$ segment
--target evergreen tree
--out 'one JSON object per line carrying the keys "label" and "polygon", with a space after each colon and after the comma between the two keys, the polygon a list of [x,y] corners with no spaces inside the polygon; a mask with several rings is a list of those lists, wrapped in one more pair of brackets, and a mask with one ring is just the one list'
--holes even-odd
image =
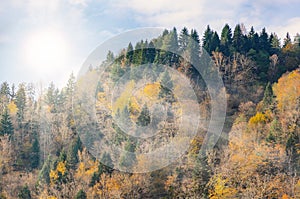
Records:
{"label": "evergreen tree", "polygon": [[278,34],[272,33],[269,39],[272,51],[271,54],[278,54],[279,51],[281,47],[280,40],[277,35]]}
{"label": "evergreen tree", "polygon": [[20,192],[18,194],[18,198],[23,199],[31,199],[31,193],[27,185],[25,185],[25,186],[21,188]]}
{"label": "evergreen tree", "polygon": [[244,39],[240,24],[237,24],[234,30],[233,38],[232,43],[233,47],[236,52],[243,52]]}
{"label": "evergreen tree", "polygon": [[160,87],[159,98],[165,99],[166,101],[171,103],[174,102],[174,97],[172,91],[173,87],[173,83],[171,78],[167,70],[162,74],[161,82],[160,83]]}
{"label": "evergreen tree", "polygon": [[181,53],[186,50],[187,46],[188,46],[189,38],[189,33],[187,28],[185,26],[181,31],[179,37],[178,44],[179,42],[179,49],[180,53]]}
{"label": "evergreen tree", "polygon": [[215,33],[211,30],[209,25],[208,24],[207,28],[204,33],[203,41],[202,45],[205,50],[209,53],[213,52],[212,51],[211,45],[212,41],[213,33]]}
{"label": "evergreen tree", "polygon": [[229,56],[230,54],[230,49],[232,42],[232,33],[231,29],[227,23],[223,28],[221,34],[221,36],[220,47],[221,53],[222,51],[225,56]]}
{"label": "evergreen tree", "polygon": [[24,84],[20,84],[18,90],[16,94],[16,105],[18,109],[17,114],[18,122],[20,126],[22,121],[23,123],[24,118],[26,102],[26,95],[25,86]]}
{"label": "evergreen tree", "polygon": [[80,139],[78,135],[72,142],[68,150],[67,155],[67,160],[68,166],[69,166],[74,169],[79,160],[78,157],[78,153],[79,149],[81,152],[82,148],[82,144]]}
{"label": "evergreen tree", "polygon": [[109,173],[110,175],[113,171],[114,164],[113,163],[113,162],[109,153],[104,152],[104,154],[102,156],[100,164],[98,168],[99,171],[101,171],[100,175],[101,174],[104,172],[105,173]]}
{"label": "evergreen tree", "polygon": [[151,42],[150,40],[147,50],[146,59],[147,57],[147,63],[154,63],[155,58],[156,54],[156,51],[155,46],[152,40]]}
{"label": "evergreen tree", "polygon": [[192,29],[191,32],[191,34],[188,39],[188,45],[185,52],[185,57],[189,63],[187,64],[192,64],[192,68],[191,66],[188,70],[189,75],[191,75],[192,76],[197,74],[197,70],[194,68],[197,66],[199,66],[200,58],[200,41],[199,36],[196,30]]}
{"label": "evergreen tree", "polygon": [[287,33],[285,39],[284,37],[284,42],[283,46],[284,48],[287,47],[287,46],[292,44],[292,41],[289,33]]}
{"label": "evergreen tree", "polygon": [[145,103],[140,114],[137,119],[137,125],[141,126],[145,126],[149,125],[151,120],[150,113],[150,112],[146,104]]}
{"label": "evergreen tree", "polygon": [[259,42],[260,50],[263,50],[267,52],[270,52],[271,44],[269,42],[269,37],[267,33],[265,28],[263,28],[261,33],[259,37]]}
{"label": "evergreen tree", "polygon": [[86,199],[87,197],[86,193],[81,189],[82,190],[79,190],[75,197],[75,199]]}
{"label": "evergreen tree", "polygon": [[135,141],[129,139],[126,143],[124,149],[124,151],[120,158],[119,165],[124,168],[128,168],[132,167],[135,161],[136,161],[136,157],[134,153],[136,149],[136,145]]}
{"label": "evergreen tree", "polygon": [[211,51],[219,51],[220,47],[220,40],[217,32],[215,31],[213,34],[211,44]]}
{"label": "evergreen tree", "polygon": [[7,135],[12,135],[14,131],[13,125],[7,109],[5,109],[4,114],[3,114],[1,119],[0,122],[0,136]]}
{"label": "evergreen tree", "polygon": [[8,83],[7,82],[3,82],[0,87],[0,96],[6,96],[8,98],[10,94],[10,88]]}
{"label": "evergreen tree", "polygon": [[268,83],[265,90],[264,94],[263,103],[264,107],[266,108],[272,104],[274,96],[273,93],[272,87],[269,81]]}
{"label": "evergreen tree", "polygon": [[107,63],[111,63],[114,62],[114,58],[115,60],[113,52],[109,50],[107,56],[106,57],[106,61]]}
{"label": "evergreen tree", "polygon": [[124,70],[119,63],[114,63],[112,66],[110,74],[111,76],[111,78],[113,82],[117,82],[123,75],[125,72]]}
{"label": "evergreen tree", "polygon": [[133,47],[131,41],[128,45],[126,52],[126,57],[128,65],[129,64],[131,64],[133,60],[133,55],[134,51],[133,53]]}
{"label": "evergreen tree", "polygon": [[34,168],[38,168],[39,164],[40,154],[39,155],[40,151],[39,142],[37,138],[37,136],[35,136],[31,149],[31,153],[30,158],[31,168],[36,169]]}
{"label": "evergreen tree", "polygon": [[141,41],[136,43],[134,52],[133,53],[133,58],[132,63],[135,65],[141,65],[143,61],[143,40]]}
{"label": "evergreen tree", "polygon": [[50,175],[49,177],[51,166],[51,156],[49,155],[47,159],[44,162],[42,169],[40,170],[38,178],[40,180],[38,180],[39,182],[49,184],[50,182]]}

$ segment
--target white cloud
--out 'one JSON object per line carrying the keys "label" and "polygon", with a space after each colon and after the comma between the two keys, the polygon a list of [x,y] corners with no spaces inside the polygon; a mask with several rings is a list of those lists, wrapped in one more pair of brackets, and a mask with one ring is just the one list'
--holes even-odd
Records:
{"label": "white cloud", "polygon": [[276,32],[281,39],[282,43],[283,41],[283,40],[286,36],[287,32],[289,32],[289,33],[292,38],[298,33],[300,33],[300,17],[295,17],[297,18],[292,18],[286,21],[285,24],[272,26],[269,28],[271,32]]}

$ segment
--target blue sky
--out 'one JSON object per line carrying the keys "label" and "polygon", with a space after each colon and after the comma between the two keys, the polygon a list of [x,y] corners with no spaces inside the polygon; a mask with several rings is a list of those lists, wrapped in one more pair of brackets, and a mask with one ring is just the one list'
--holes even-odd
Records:
{"label": "blue sky", "polygon": [[[30,82],[34,83],[42,82],[45,87],[51,80],[61,85],[65,83],[71,72],[77,73],[86,58],[99,44],[113,36],[128,30],[143,27],[160,27],[171,28],[175,25],[179,30],[183,27],[196,28],[201,35],[209,23],[211,28],[219,32],[226,22],[233,28],[236,23],[244,23],[248,31],[252,25],[259,32],[264,26],[269,33],[274,31],[283,38],[288,30],[293,37],[300,29],[300,15],[299,10],[300,0],[225,0],[221,1],[197,0],[180,1],[176,0],[154,0],[150,1],[136,0],[113,0],[109,1],[97,0],[0,0],[0,82],[7,81],[11,83]],[[48,61],[47,54],[51,54],[50,59],[56,61]],[[45,47],[40,47],[43,42]]]}

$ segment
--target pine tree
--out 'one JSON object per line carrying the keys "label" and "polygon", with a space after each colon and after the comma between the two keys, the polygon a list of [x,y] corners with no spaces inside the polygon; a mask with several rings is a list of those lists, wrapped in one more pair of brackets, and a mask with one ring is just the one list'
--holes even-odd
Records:
{"label": "pine tree", "polygon": [[30,162],[31,164],[31,168],[36,169],[34,168],[38,168],[39,164],[40,156],[39,152],[40,154],[39,140],[38,142],[37,136],[35,136],[31,149],[30,160],[31,158]]}
{"label": "pine tree", "polygon": [[221,34],[221,36],[220,47],[221,53],[222,51],[225,56],[229,56],[230,54],[230,48],[232,44],[232,33],[231,29],[227,23],[223,28]]}
{"label": "pine tree", "polygon": [[160,90],[159,95],[158,95],[160,99],[163,99],[170,103],[174,102],[174,97],[172,92],[173,86],[173,82],[167,70],[162,74],[162,76],[160,84]]}
{"label": "pine tree", "polygon": [[127,49],[126,50],[126,57],[127,65],[131,65],[133,61],[133,57],[134,51],[131,41],[128,45]]}
{"label": "pine tree", "polygon": [[220,47],[220,40],[217,32],[215,31],[213,34],[211,42],[211,51],[219,51]]}
{"label": "pine tree", "polygon": [[87,197],[86,193],[81,189],[82,190],[79,190],[75,197],[75,199],[86,199]]}
{"label": "pine tree", "polygon": [[263,28],[259,38],[259,42],[260,50],[263,50],[267,52],[270,52],[271,46],[271,44],[269,42],[269,37],[267,33],[265,28]]}
{"label": "pine tree", "polygon": [[134,140],[130,140],[130,138],[125,145],[123,154],[122,154],[120,158],[119,165],[125,169],[129,169],[134,166],[133,164],[135,163],[136,159],[136,157],[134,153],[136,149],[136,144]]}
{"label": "pine tree", "polygon": [[18,194],[18,198],[23,199],[31,199],[31,193],[27,185],[26,185],[23,187],[22,188]]}
{"label": "pine tree", "polygon": [[140,114],[137,119],[137,125],[141,126],[145,126],[149,125],[151,120],[150,113],[150,112],[146,104],[145,103]]}
{"label": "pine tree", "polygon": [[206,30],[205,30],[202,44],[203,48],[210,54],[212,51],[211,45],[213,34],[214,32],[211,30],[209,25],[208,25]]}
{"label": "pine tree", "polygon": [[285,38],[284,39],[283,49],[284,48],[288,47],[287,46],[292,44],[292,41],[289,33],[287,33]]}
{"label": "pine tree", "polygon": [[240,24],[237,24],[234,30],[233,38],[232,42],[234,50],[237,52],[243,52],[244,39],[241,28]]}
{"label": "pine tree", "polygon": [[50,175],[49,177],[51,166],[52,161],[51,160],[51,156],[49,155],[46,160],[45,160],[43,165],[42,168],[39,173],[38,180],[40,183],[44,183],[49,184],[50,182]]}
{"label": "pine tree", "polygon": [[26,97],[25,86],[24,84],[20,84],[18,90],[16,94],[16,104],[18,109],[17,114],[18,122],[20,126],[24,119],[24,118],[26,102]]}
{"label": "pine tree", "polygon": [[3,114],[1,119],[0,122],[0,136],[7,135],[12,135],[14,131],[13,125],[7,109],[5,109],[4,114]]}
{"label": "pine tree", "polygon": [[263,103],[264,107],[266,108],[272,104],[274,96],[273,93],[272,87],[269,81],[268,83],[265,90],[264,94]]}
{"label": "pine tree", "polygon": [[186,50],[187,46],[188,46],[189,38],[189,33],[187,28],[185,26],[181,31],[179,37],[178,44],[179,42],[179,49],[180,53],[181,53]]}
{"label": "pine tree", "polygon": [[75,168],[75,167],[79,160],[78,157],[78,153],[79,149],[81,152],[82,148],[82,144],[80,139],[78,135],[72,142],[68,150],[67,155],[67,160],[68,166],[72,167],[70,168]]}

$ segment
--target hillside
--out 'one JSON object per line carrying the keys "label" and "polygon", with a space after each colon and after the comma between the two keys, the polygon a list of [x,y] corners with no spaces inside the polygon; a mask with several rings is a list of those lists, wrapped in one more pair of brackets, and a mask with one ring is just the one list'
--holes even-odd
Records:
{"label": "hillside", "polygon": [[[119,54],[108,53],[105,61],[94,67],[90,67],[88,71],[77,79],[71,74],[67,85],[60,90],[53,82],[46,88],[40,88],[30,83],[23,83],[17,86],[2,82],[0,88],[0,198],[173,198],[300,198],[300,38],[298,34],[293,41],[288,33],[282,44],[275,33],[268,34],[264,28],[258,34],[253,27],[247,33],[239,23],[233,30],[226,24],[220,34],[207,27],[200,42],[198,31],[184,28],[178,33],[176,29],[166,30],[157,38],[150,41],[142,40],[135,44],[129,43],[127,49],[121,49]],[[220,135],[216,135],[209,125],[215,113],[222,121],[222,111],[226,114],[224,126]],[[223,82],[215,87],[210,86],[219,79]]]}

